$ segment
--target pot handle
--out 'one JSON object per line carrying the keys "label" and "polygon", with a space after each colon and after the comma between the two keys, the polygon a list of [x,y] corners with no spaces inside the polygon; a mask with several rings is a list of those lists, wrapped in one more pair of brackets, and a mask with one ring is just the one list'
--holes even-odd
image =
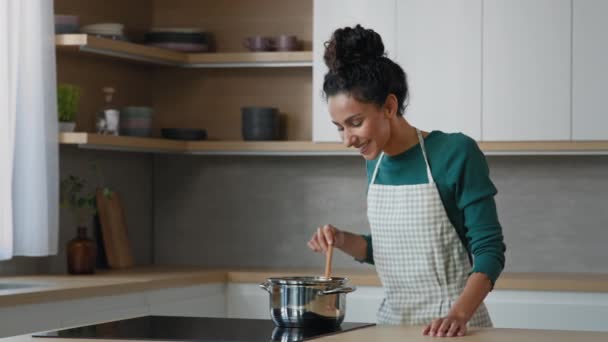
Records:
{"label": "pot handle", "polygon": [[352,292],[356,290],[356,287],[354,286],[349,286],[345,287],[340,287],[328,290],[323,290],[319,291],[319,294],[322,295],[327,295],[341,293],[348,293]]}
{"label": "pot handle", "polygon": [[262,289],[268,292],[269,293],[271,293],[270,287],[270,283],[268,282],[262,282],[264,283],[260,283],[259,286]]}

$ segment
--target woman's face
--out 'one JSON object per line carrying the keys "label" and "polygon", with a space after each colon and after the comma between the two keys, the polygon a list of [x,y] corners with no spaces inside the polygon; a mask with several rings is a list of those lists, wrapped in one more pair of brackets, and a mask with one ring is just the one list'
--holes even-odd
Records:
{"label": "woman's face", "polygon": [[342,93],[329,97],[328,102],[329,111],[333,122],[338,129],[342,140],[348,148],[352,146],[358,149],[360,154],[367,160],[373,160],[378,156],[388,141],[390,136],[390,122],[388,113],[384,106],[380,107],[373,103],[362,103],[350,95]]}

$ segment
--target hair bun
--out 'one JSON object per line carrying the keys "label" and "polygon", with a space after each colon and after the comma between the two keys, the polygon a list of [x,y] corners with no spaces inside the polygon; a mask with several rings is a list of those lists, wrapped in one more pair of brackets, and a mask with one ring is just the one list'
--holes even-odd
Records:
{"label": "hair bun", "polygon": [[333,34],[330,41],[326,42],[326,47],[324,57],[324,61],[330,70],[336,71],[345,66],[360,63],[364,63],[372,59],[379,58],[385,55],[384,45],[380,35],[371,29],[366,29],[357,24],[354,28],[348,27],[337,29]]}

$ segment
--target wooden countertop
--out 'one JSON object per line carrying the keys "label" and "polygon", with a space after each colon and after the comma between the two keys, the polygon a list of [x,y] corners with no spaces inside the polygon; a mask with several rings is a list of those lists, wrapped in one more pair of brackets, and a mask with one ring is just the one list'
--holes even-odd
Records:
{"label": "wooden countertop", "polygon": [[[499,278],[495,285],[495,289],[506,290],[575,291],[576,292],[608,292],[608,274],[574,273],[503,273]],[[248,269],[246,270],[236,270],[228,271],[228,281],[239,283],[251,283],[263,281],[266,277],[277,276],[304,275],[322,274],[323,270],[319,269],[312,269],[278,270]],[[338,277],[348,277],[356,286],[381,286],[380,282],[374,270],[356,270],[334,269],[331,274]]]}
{"label": "wooden countertop", "polygon": [[492,328],[478,329],[471,329],[466,337],[454,338],[445,338],[422,336],[422,327],[386,326],[375,326],[372,327],[360,329],[319,339],[318,341],[329,342],[367,342],[372,341],[377,342],[408,341],[406,342],[431,341],[456,341],[479,342],[511,342],[515,341],[520,342],[567,342],[578,341],[593,342],[608,341],[608,332],[590,332],[568,331],[513,329]]}
{"label": "wooden countertop", "polygon": [[[124,270],[115,270],[99,272],[94,275],[83,276],[61,275],[51,275],[0,277],[0,284],[21,283],[34,284],[39,286],[6,290],[0,289],[0,307],[68,300],[98,296],[115,295],[141,291],[167,288],[192,286],[207,283],[258,283],[269,277],[276,276],[307,275],[321,274],[322,270],[318,269],[211,269],[199,267],[171,266],[150,266]],[[554,273],[542,274],[504,273],[496,284],[496,289],[509,290],[575,291],[580,292],[608,292],[608,275],[594,274],[578,274]],[[334,276],[350,278],[353,284],[360,286],[381,286],[374,270],[355,270],[337,269],[332,272]]]}
{"label": "wooden countertop", "polygon": [[[446,339],[422,336],[422,327],[388,326],[374,326],[321,338],[314,341],[325,342],[367,342],[371,341],[378,342],[406,341],[410,342],[447,341],[488,342],[570,342],[574,341],[597,342],[603,342],[608,341],[608,332],[557,331],[549,330],[507,329],[497,328],[471,329],[466,337]],[[41,342],[48,341],[81,342],[90,342],[90,339],[33,338],[30,334],[0,339],[0,342]],[[124,340],[104,340],[108,342],[124,342]]]}

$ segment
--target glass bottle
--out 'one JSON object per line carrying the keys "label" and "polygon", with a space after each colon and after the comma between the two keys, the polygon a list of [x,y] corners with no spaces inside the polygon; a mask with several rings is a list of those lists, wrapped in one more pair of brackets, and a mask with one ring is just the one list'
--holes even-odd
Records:
{"label": "glass bottle", "polygon": [[67,251],[68,273],[73,274],[93,274],[95,270],[96,258],[96,247],[94,242],[87,237],[87,228],[80,225],[77,229],[77,236],[68,243]]}
{"label": "glass bottle", "polygon": [[97,133],[102,134],[118,135],[119,127],[120,111],[112,106],[112,100],[115,89],[112,87],[103,87],[102,90],[104,94],[104,106],[97,114],[96,124],[97,128]]}

